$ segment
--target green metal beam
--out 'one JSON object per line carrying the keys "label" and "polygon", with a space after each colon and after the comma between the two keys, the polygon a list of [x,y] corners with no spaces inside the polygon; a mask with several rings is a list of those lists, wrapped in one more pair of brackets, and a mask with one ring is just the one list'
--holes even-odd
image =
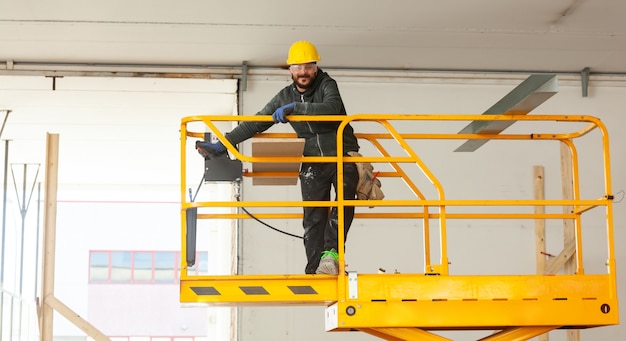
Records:
{"label": "green metal beam", "polygon": [[[558,82],[556,74],[536,74],[530,76],[495,104],[483,113],[485,115],[496,115],[509,114],[526,115],[544,102],[558,92]],[[474,134],[489,133],[489,134],[500,133],[516,121],[481,121],[472,122],[460,131],[459,134]],[[468,140],[455,150],[455,152],[473,152],[490,140],[487,139],[483,140]]]}

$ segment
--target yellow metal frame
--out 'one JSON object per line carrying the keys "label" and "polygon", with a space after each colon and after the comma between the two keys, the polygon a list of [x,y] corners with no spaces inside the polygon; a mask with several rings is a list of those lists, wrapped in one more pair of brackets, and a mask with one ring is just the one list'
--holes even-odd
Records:
{"label": "yellow metal frame", "polygon": [[[382,156],[347,157],[256,157],[242,154],[226,140],[214,123],[225,121],[271,121],[270,116],[194,116],[182,118],[181,129],[181,218],[182,252],[186,255],[186,209],[198,208],[197,219],[248,219],[248,215],[236,212],[242,207],[266,208],[316,206],[336,207],[341,210],[344,206],[369,207],[407,207],[407,212],[356,213],[355,219],[420,219],[423,225],[424,274],[366,274],[346,273],[344,258],[343,235],[344,217],[339,215],[339,275],[259,275],[189,276],[186,263],[181,263],[180,302],[198,302],[220,305],[281,305],[298,304],[326,306],[326,330],[331,331],[359,330],[389,340],[447,340],[428,331],[471,329],[500,330],[483,340],[521,340],[536,336],[556,328],[585,328],[619,324],[615,267],[611,180],[607,129],[598,118],[581,115],[465,115],[361,114],[348,116],[291,116],[291,121],[337,121],[341,132],[351,122],[374,122],[386,129],[387,133],[361,133],[356,136],[372,144]],[[200,121],[224,143],[231,154],[243,162],[336,162],[339,166],[345,162],[387,163],[394,171],[382,172],[377,176],[401,178],[415,196],[412,200],[343,200],[343,187],[338,188],[338,200],[329,202],[293,201],[264,201],[190,202],[187,198],[187,140],[204,138],[204,132],[188,131],[187,124]],[[442,185],[408,142],[415,140],[462,140],[479,139],[502,140],[551,140],[563,142],[572,154],[573,200],[450,200],[446,198]],[[455,276],[449,274],[446,223],[447,219],[572,219],[575,227],[576,271],[574,275],[493,275]],[[564,133],[492,134],[400,133],[393,125],[405,121],[481,121],[583,122],[583,129]],[[607,273],[590,275],[583,272],[581,215],[596,207],[605,207],[607,243]],[[581,199],[577,151],[574,141],[594,130],[600,130],[603,160],[598,167],[603,169],[604,182],[603,197],[590,199]],[[435,188],[438,198],[427,199],[400,165],[406,163],[415,164]],[[538,206],[574,207],[570,213],[495,213],[488,210],[494,207],[529,207],[529,211]],[[429,222],[435,218],[439,225],[439,260],[435,264],[431,259]],[[254,213],[259,219],[301,219],[301,214],[287,213]],[[393,157],[380,141],[394,139],[407,155]],[[485,213],[447,213],[447,207],[485,208]],[[231,213],[202,212],[202,208],[231,207]],[[257,137],[282,138],[295,137],[292,133],[264,134]],[[254,177],[285,175],[280,173],[249,173],[244,176]],[[342,134],[337,134],[338,155],[342,155]],[[338,183],[343,183],[342,167],[338,167]]]}

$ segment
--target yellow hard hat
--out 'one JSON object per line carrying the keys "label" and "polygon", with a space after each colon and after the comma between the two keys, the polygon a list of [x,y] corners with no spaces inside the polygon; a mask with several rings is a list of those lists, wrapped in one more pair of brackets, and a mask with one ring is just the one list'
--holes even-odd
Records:
{"label": "yellow hard hat", "polygon": [[319,61],[321,59],[318,54],[316,47],[311,43],[307,41],[297,41],[291,45],[286,63],[289,65],[310,63]]}

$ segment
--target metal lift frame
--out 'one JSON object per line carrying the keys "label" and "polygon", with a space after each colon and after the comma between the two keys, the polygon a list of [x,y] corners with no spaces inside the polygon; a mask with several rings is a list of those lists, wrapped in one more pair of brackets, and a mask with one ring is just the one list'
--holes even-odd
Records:
{"label": "metal lift frame", "polygon": [[[197,219],[248,219],[247,215],[237,212],[240,207],[263,208],[317,206],[337,207],[340,211],[345,206],[407,207],[407,213],[356,213],[355,219],[421,219],[424,227],[424,274],[361,274],[346,271],[344,259],[343,216],[339,215],[339,276],[283,274],[208,276],[189,276],[184,259],[181,265],[180,302],[234,306],[257,305],[326,305],[326,331],[360,331],[389,340],[448,340],[431,331],[446,330],[494,330],[498,332],[480,340],[524,340],[558,328],[588,328],[619,324],[614,247],[613,214],[608,131],[599,118],[582,115],[465,115],[359,114],[348,116],[291,116],[291,121],[337,121],[341,132],[351,122],[375,122],[386,129],[387,133],[356,134],[359,139],[369,141],[382,156],[346,157],[255,157],[242,154],[226,140],[214,123],[225,121],[271,121],[269,116],[192,116],[183,118],[180,126],[181,146],[181,214],[182,254],[187,251],[187,210],[197,209]],[[192,122],[201,122],[224,143],[234,157],[245,162],[336,162],[338,166],[338,184],[343,183],[342,162],[386,163],[395,170],[381,173],[377,176],[401,178],[415,195],[414,200],[343,200],[343,187],[338,188],[338,200],[329,202],[293,201],[248,202],[244,201],[190,202],[187,198],[187,154],[190,149],[187,139],[203,139],[204,132],[188,131],[187,125]],[[445,197],[443,188],[435,176],[408,143],[417,139],[470,140],[551,140],[565,144],[571,153],[574,196],[573,200],[450,200]],[[576,273],[551,275],[488,275],[458,276],[449,274],[446,223],[447,219],[572,219],[575,224]],[[571,122],[583,122],[583,129],[562,133],[399,133],[392,124],[407,121],[494,121]],[[599,198],[581,199],[577,149],[573,141],[595,130],[600,130],[602,152],[603,196]],[[606,274],[584,274],[582,253],[582,215],[595,208],[605,208],[607,253]],[[448,213],[446,207],[523,207],[532,208],[549,206],[574,207],[570,213]],[[404,163],[415,164],[436,189],[438,199],[427,199],[399,165]],[[430,258],[429,221],[433,219],[439,220],[440,260],[435,264]],[[380,140],[394,139],[408,156],[391,156]],[[287,213],[257,213],[259,219],[301,219],[301,214]],[[231,207],[231,213],[202,213],[202,208]],[[294,133],[258,134],[257,137],[292,138]],[[274,176],[283,174],[250,172],[244,176]],[[338,155],[342,155],[342,133],[337,133]]]}

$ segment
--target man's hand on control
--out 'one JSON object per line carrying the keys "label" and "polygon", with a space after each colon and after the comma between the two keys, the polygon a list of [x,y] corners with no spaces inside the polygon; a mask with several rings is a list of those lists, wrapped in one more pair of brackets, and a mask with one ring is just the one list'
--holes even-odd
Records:
{"label": "man's hand on control", "polygon": [[195,146],[199,153],[206,159],[211,159],[222,155],[226,153],[226,149],[224,145],[219,141],[216,143],[212,143],[205,141],[196,141]]}

